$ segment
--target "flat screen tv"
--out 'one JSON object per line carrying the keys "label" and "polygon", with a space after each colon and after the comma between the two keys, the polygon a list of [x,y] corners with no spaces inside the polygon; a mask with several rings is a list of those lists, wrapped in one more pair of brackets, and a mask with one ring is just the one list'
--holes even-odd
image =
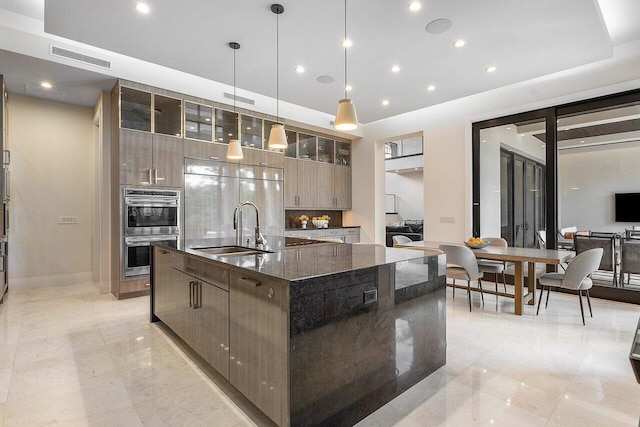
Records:
{"label": "flat screen tv", "polygon": [[617,193],[615,196],[615,222],[640,222],[640,193]]}

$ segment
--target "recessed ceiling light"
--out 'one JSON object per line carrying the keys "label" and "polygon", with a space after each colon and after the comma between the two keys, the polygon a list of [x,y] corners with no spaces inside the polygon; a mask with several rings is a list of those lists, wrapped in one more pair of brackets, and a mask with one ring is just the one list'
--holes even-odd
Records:
{"label": "recessed ceiling light", "polygon": [[492,72],[496,71],[497,68],[494,66],[489,66],[484,70],[487,72]]}
{"label": "recessed ceiling light", "polygon": [[228,136],[233,136],[233,134],[232,133],[228,133]]}
{"label": "recessed ceiling light", "polygon": [[251,127],[247,126],[246,129],[247,130],[251,130]]}
{"label": "recessed ceiling light", "polygon": [[190,126],[190,130],[195,130],[196,129],[195,126]]}
{"label": "recessed ceiling light", "polygon": [[421,8],[421,3],[417,1],[413,1],[409,3],[409,9],[414,12],[420,10]]}
{"label": "recessed ceiling light", "polygon": [[506,127],[507,130],[511,130],[513,128],[509,127]]}
{"label": "recessed ceiling light", "polygon": [[586,142],[583,140],[580,141],[581,144]]}
{"label": "recessed ceiling light", "polygon": [[346,39],[342,41],[342,46],[346,48],[348,48],[352,46],[352,41],[350,39]]}
{"label": "recessed ceiling light", "polygon": [[212,120],[209,118],[205,118],[205,121],[209,122]]}
{"label": "recessed ceiling light", "polygon": [[399,72],[400,71],[400,67],[398,65],[394,65],[393,67],[392,65],[391,71],[395,73]]}
{"label": "recessed ceiling light", "polygon": [[305,69],[302,65],[299,65],[295,67],[295,71],[299,73],[304,73]]}
{"label": "recessed ceiling light", "polygon": [[483,139],[482,142],[487,142],[487,140],[485,139]]}
{"label": "recessed ceiling light", "polygon": [[52,88],[52,84],[46,81],[44,81],[40,83],[41,87],[48,89]]}
{"label": "recessed ceiling light", "polygon": [[387,106],[389,105],[389,101],[387,100],[383,100],[382,103],[383,106]]}
{"label": "recessed ceiling light", "polygon": [[351,85],[346,85],[345,87],[345,91],[350,92],[348,91],[352,91],[352,89],[353,89]]}
{"label": "recessed ceiling light", "polygon": [[429,85],[427,88],[428,91],[433,91],[435,90],[435,86],[433,85]]}
{"label": "recessed ceiling light", "polygon": [[464,46],[466,42],[464,40],[460,39],[454,42],[454,46],[457,47],[462,47]]}
{"label": "recessed ceiling light", "polygon": [[136,4],[136,10],[141,13],[145,14],[149,13],[150,9],[148,5],[144,3],[140,2]]}

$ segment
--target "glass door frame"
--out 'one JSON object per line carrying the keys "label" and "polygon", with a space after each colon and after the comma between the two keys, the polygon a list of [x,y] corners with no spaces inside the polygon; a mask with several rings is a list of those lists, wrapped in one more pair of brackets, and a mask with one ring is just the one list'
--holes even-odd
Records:
{"label": "glass door frame", "polygon": [[480,132],[484,129],[521,122],[544,120],[546,125],[545,136],[546,140],[545,165],[545,191],[546,213],[546,248],[551,249],[557,249],[558,209],[558,160],[557,123],[558,117],[589,112],[593,110],[611,108],[627,104],[640,103],[640,89],[632,90],[559,105],[472,123],[472,228],[474,236],[480,237],[480,203],[481,197],[480,166],[481,144]]}

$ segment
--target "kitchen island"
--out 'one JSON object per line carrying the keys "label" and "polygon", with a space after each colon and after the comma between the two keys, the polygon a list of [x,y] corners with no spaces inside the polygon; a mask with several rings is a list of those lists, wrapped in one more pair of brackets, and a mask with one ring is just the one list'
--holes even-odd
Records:
{"label": "kitchen island", "polygon": [[325,425],[353,425],[445,364],[446,345],[445,322],[445,263],[443,255],[377,246],[328,243],[307,244],[300,239],[267,236],[268,244],[256,247],[251,241],[243,248],[234,245],[234,239],[208,239],[185,242],[185,251],[154,244],[152,260],[151,321],[162,321],[177,335],[275,423],[282,426]]}

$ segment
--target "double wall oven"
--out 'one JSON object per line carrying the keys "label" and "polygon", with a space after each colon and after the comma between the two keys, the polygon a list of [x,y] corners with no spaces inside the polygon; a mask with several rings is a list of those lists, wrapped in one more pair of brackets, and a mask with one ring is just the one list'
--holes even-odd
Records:
{"label": "double wall oven", "polygon": [[180,232],[179,226],[180,206],[180,192],[176,190],[160,190],[129,188],[123,188],[122,197],[122,232],[123,244],[122,248],[123,260],[122,269],[124,277],[131,277],[150,274],[150,266],[151,242],[158,242],[174,248],[178,247]]}

